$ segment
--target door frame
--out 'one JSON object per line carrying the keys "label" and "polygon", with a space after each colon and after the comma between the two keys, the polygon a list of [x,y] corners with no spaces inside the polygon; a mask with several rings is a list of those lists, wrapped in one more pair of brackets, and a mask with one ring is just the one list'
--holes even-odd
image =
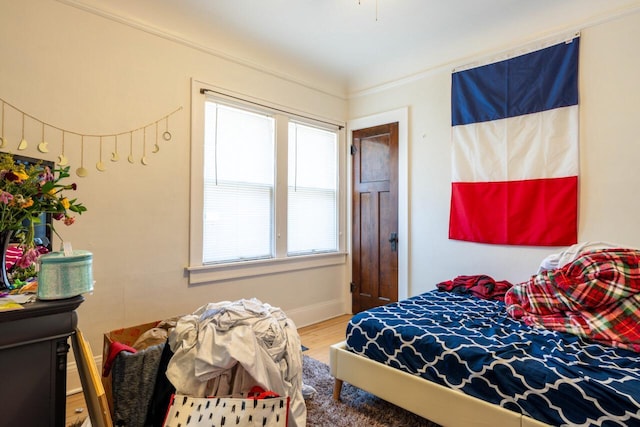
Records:
{"label": "door frame", "polygon": [[[408,106],[393,110],[350,120],[347,123],[347,141],[346,148],[348,153],[353,142],[351,133],[356,130],[372,127],[389,123],[398,122],[398,300],[407,299],[410,295],[409,282],[409,224],[408,191]],[[352,172],[351,161],[347,161],[347,168],[347,213],[347,218],[352,218]],[[352,224],[350,219],[347,223],[348,266],[347,271],[347,283],[351,282],[352,272],[352,248],[351,244],[352,234]],[[345,286],[345,313],[351,313],[351,295],[348,286]],[[346,158],[351,159],[350,155]]]}

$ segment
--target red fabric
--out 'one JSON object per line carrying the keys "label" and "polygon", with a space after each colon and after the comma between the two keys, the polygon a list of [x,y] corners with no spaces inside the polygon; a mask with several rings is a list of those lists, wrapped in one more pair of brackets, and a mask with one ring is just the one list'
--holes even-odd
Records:
{"label": "red fabric", "polygon": [[471,294],[481,299],[498,300],[503,301],[505,294],[513,285],[507,281],[496,281],[488,275],[464,275],[458,276],[452,280],[442,282],[437,285],[438,290],[456,293],[467,294]]}
{"label": "red fabric", "polygon": [[102,375],[105,377],[109,375],[111,369],[114,361],[116,357],[119,353],[123,351],[127,351],[131,353],[136,353],[137,350],[129,346],[119,342],[112,342],[109,347],[109,353],[106,360],[103,365],[103,371]]}
{"label": "red fabric", "polygon": [[562,178],[503,182],[452,183],[449,238],[451,239],[496,244],[550,246],[567,246],[577,243],[578,176]]}
{"label": "red fabric", "polygon": [[253,386],[247,395],[248,398],[259,399],[275,398],[280,397],[278,394],[273,391],[267,391],[263,389],[264,388],[257,386]]}

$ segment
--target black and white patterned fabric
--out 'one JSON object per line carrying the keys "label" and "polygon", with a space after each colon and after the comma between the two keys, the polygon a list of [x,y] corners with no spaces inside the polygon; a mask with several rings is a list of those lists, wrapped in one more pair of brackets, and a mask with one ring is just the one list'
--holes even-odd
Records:
{"label": "black and white patterned fabric", "polygon": [[570,334],[533,328],[511,318],[506,313],[504,303],[444,292],[432,291],[403,301],[372,309],[355,315],[347,327],[347,348],[353,352],[478,398],[528,416],[551,425],[566,426],[640,426],[640,354],[588,341]]}
{"label": "black and white patterned fabric", "polygon": [[224,397],[194,397],[183,395],[175,395],[169,406],[163,427],[287,427],[288,421],[289,397],[279,397],[260,399]]}

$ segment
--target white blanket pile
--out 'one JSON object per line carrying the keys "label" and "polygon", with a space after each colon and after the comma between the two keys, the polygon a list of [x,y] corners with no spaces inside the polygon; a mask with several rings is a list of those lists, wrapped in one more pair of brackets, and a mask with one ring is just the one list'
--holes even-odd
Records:
{"label": "white blanket pile", "polygon": [[169,363],[166,374],[178,393],[199,397],[214,396],[244,396],[255,384],[290,398],[289,427],[302,427],[306,425],[306,408],[302,394],[302,356],[300,340],[294,323],[279,309],[254,299],[243,301],[211,303],[201,307],[192,314],[182,317],[169,337],[169,344],[174,354]]}

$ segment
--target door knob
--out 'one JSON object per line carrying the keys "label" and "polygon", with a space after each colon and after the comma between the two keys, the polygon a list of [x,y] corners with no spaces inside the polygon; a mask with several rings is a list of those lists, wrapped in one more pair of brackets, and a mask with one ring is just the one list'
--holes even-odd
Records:
{"label": "door knob", "polygon": [[393,252],[397,251],[397,241],[398,243],[397,233],[395,232],[391,232],[393,233],[390,233],[389,241],[391,244],[391,251]]}

